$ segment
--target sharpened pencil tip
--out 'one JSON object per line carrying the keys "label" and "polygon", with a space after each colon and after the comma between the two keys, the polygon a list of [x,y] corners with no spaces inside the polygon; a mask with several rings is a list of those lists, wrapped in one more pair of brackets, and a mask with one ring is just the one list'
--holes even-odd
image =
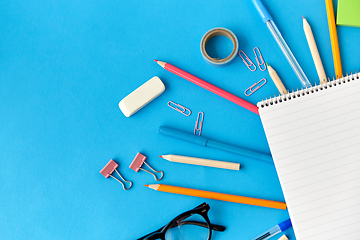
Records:
{"label": "sharpened pencil tip", "polygon": [[149,187],[149,185],[144,185],[145,187]]}
{"label": "sharpened pencil tip", "polygon": [[159,157],[163,158],[161,155]]}
{"label": "sharpened pencil tip", "polygon": [[266,61],[266,65],[269,66],[269,65]]}
{"label": "sharpened pencil tip", "polygon": [[158,60],[154,59],[155,62],[158,62]]}
{"label": "sharpened pencil tip", "polygon": [[304,15],[303,18],[304,19],[305,19]]}

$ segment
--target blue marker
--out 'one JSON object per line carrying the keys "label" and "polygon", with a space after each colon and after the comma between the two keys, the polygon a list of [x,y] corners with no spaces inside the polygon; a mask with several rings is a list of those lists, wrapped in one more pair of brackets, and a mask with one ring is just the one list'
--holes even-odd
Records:
{"label": "blue marker", "polygon": [[264,161],[269,163],[273,163],[272,156],[266,153],[259,152],[252,150],[233,145],[213,140],[200,136],[185,132],[175,129],[169,127],[161,126],[158,132],[161,134],[171,137],[206,147],[211,147],[230,152],[251,158]]}
{"label": "blue marker", "polygon": [[277,225],[263,233],[255,238],[251,239],[254,240],[265,240],[279,233],[284,231],[290,227],[292,226],[291,220],[289,219]]}
{"label": "blue marker", "polygon": [[252,0],[253,3],[263,21],[266,25],[276,41],[292,68],[298,78],[304,87],[311,87],[311,85],[309,81],[304,72],[299,64],[288,46],[282,36],[271,16],[263,4],[261,0]]}

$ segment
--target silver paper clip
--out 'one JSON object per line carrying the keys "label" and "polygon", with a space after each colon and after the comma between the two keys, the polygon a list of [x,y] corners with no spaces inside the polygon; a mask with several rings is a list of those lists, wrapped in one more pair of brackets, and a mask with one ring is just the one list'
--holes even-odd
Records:
{"label": "silver paper clip", "polygon": [[[238,54],[242,59],[245,64],[249,69],[250,71],[254,71],[258,68],[256,66],[251,60],[245,53],[244,51],[240,50],[238,53]],[[254,67],[252,70],[251,66],[255,66]],[[244,56],[244,57],[240,54],[242,53]]]}
{"label": "silver paper clip", "polygon": [[197,118],[195,126],[194,132],[195,136],[197,133],[198,130],[199,132],[199,134],[197,135],[201,136],[203,122],[204,118],[204,114],[203,112],[199,112]]}
{"label": "silver paper clip", "polygon": [[169,101],[168,104],[168,106],[172,108],[186,116],[190,116],[191,114],[191,110],[181,105],[171,101]]}
{"label": "silver paper clip", "polygon": [[250,96],[252,94],[265,84],[268,81],[264,78],[262,79],[258,82],[254,84],[247,89],[246,89],[244,93],[245,93],[246,96]]}
{"label": "silver paper clip", "polygon": [[[259,68],[261,71],[265,71],[267,68],[267,67],[264,60],[262,55],[258,47],[256,47],[253,49],[255,56],[256,60],[259,66]],[[261,67],[263,64],[265,68],[261,68]],[[260,57],[261,62],[259,61],[259,57]],[[259,54],[259,56],[258,58],[258,56]],[[258,54],[257,53],[258,51]]]}

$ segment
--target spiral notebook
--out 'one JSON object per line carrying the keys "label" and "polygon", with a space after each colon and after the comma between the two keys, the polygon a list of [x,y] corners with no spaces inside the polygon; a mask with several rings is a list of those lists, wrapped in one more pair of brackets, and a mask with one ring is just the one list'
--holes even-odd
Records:
{"label": "spiral notebook", "polygon": [[260,116],[275,164],[294,229],[297,240],[360,239],[360,74],[356,73],[349,76],[320,85],[263,101],[258,103]]}

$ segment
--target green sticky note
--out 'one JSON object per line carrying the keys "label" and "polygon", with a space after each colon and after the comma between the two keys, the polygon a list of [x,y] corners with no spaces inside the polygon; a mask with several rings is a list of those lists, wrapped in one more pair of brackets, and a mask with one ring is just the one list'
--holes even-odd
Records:
{"label": "green sticky note", "polygon": [[337,19],[336,21],[337,25],[360,27],[360,0],[338,0]]}

